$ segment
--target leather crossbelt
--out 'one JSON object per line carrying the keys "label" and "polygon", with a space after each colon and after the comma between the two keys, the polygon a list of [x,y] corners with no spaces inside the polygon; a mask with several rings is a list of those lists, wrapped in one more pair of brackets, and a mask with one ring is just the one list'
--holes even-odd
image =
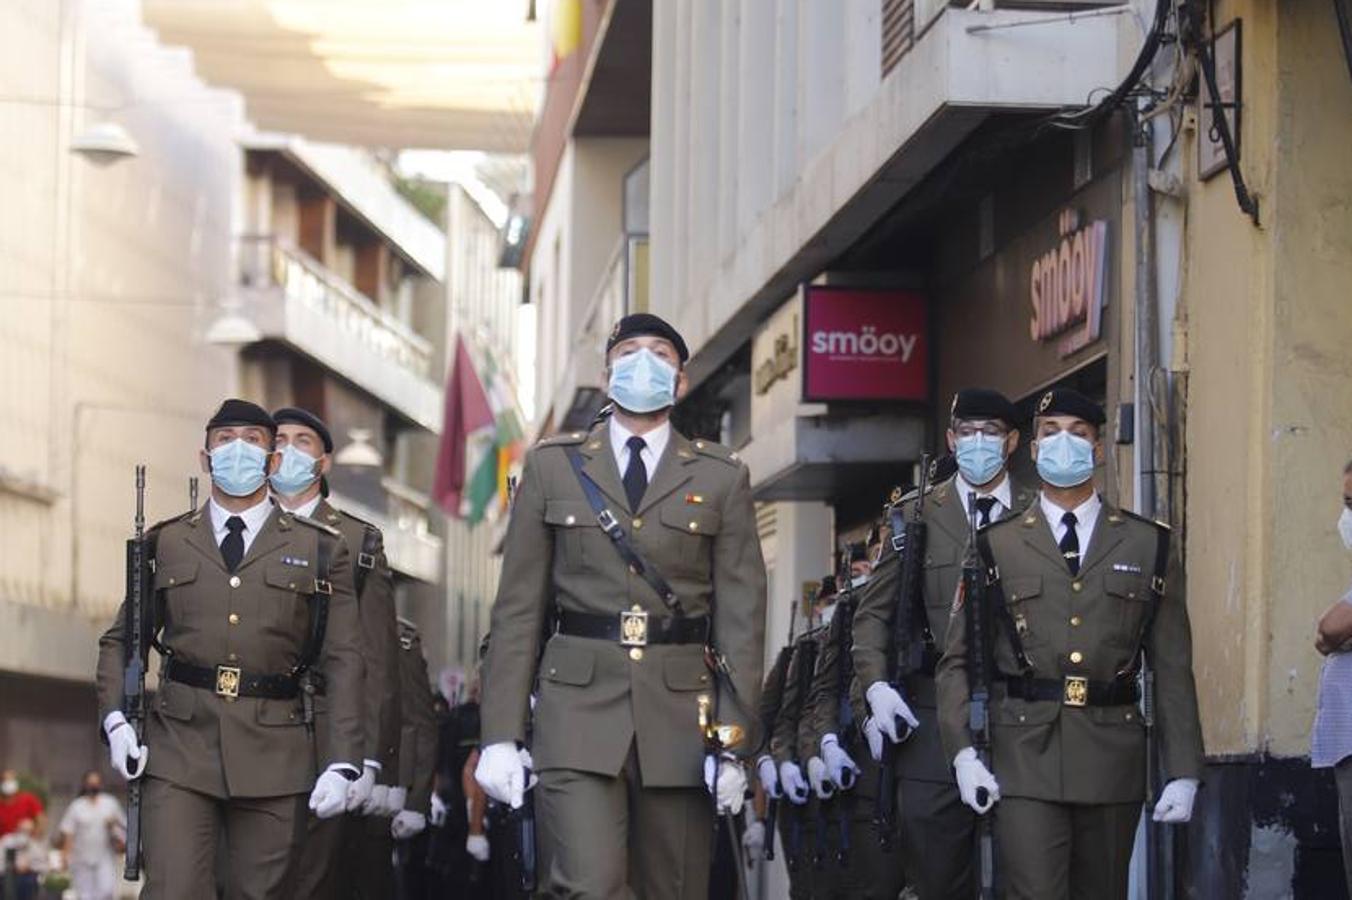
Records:
{"label": "leather crossbelt", "polygon": [[706,641],[710,624],[707,616],[687,617],[656,617],[639,610],[626,611],[612,615],[591,614],[560,610],[557,617],[558,633],[571,636],[619,642],[623,646],[644,646],[654,644],[700,644]]}
{"label": "leather crossbelt", "polygon": [[289,674],[262,675],[245,671],[233,666],[201,666],[170,658],[166,663],[162,673],[170,680],[193,687],[209,690],[219,696],[227,698],[253,697],[284,700],[297,698],[301,689],[299,676]]}
{"label": "leather crossbelt", "polygon": [[1133,679],[1115,679],[1111,681],[1093,680],[1077,676],[1066,676],[1062,679],[1003,676],[1008,697],[1029,701],[1055,701],[1067,706],[1079,707],[1092,706],[1117,706],[1135,704],[1139,699],[1138,683]]}

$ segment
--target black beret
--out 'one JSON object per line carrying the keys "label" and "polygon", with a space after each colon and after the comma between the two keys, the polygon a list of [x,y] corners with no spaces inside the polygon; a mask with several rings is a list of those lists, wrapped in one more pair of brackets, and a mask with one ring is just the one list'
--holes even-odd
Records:
{"label": "black beret", "polygon": [[837,587],[835,575],[827,575],[822,578],[818,593],[818,599],[824,599],[833,596],[837,593]]}
{"label": "black beret", "polygon": [[271,416],[277,425],[286,424],[297,424],[309,428],[318,434],[322,442],[325,453],[332,454],[334,445],[330,432],[324,422],[316,416],[308,411],[297,407],[286,407],[276,410]]}
{"label": "black beret", "polygon": [[866,544],[862,542],[850,544],[848,548],[849,560],[852,563],[858,561],[868,561],[868,554]]}
{"label": "black beret", "polygon": [[274,433],[277,425],[266,410],[254,403],[235,398],[225,400],[206,425],[206,431],[222,427],[248,425],[263,427]]}
{"label": "black beret", "polygon": [[686,362],[689,358],[688,348],[680,334],[666,321],[655,315],[647,313],[636,313],[622,317],[615,325],[607,341],[606,348],[607,353],[619,342],[636,336],[652,336],[667,340],[674,346],[681,362]]}
{"label": "black beret", "polygon": [[1101,426],[1107,421],[1103,407],[1078,391],[1070,388],[1055,388],[1045,392],[1039,399],[1036,408],[1038,416],[1073,416],[1096,426]]}
{"label": "black beret", "polygon": [[996,420],[1003,421],[1012,429],[1018,427],[1018,415],[1016,407],[1004,395],[997,391],[983,388],[966,388],[957,392],[953,399],[950,416],[951,420]]}

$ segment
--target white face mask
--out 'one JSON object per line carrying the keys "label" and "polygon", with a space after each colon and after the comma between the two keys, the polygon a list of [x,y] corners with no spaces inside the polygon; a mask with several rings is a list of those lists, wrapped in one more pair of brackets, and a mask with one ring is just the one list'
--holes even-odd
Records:
{"label": "white face mask", "polygon": [[824,608],[820,614],[821,626],[829,626],[836,610],[836,604],[832,602],[832,604]]}
{"label": "white face mask", "polygon": [[0,793],[9,796],[18,792],[18,784],[16,780],[11,779],[0,782]]}
{"label": "white face mask", "polygon": [[862,587],[868,580],[870,576],[863,574],[852,577],[851,582],[851,586],[854,588]]}
{"label": "white face mask", "polygon": [[1352,509],[1344,507],[1337,523],[1337,529],[1346,549],[1352,550]]}

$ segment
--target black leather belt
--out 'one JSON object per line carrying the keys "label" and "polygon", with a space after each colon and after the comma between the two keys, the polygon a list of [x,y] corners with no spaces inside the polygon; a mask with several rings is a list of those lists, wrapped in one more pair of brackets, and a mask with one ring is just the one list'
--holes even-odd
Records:
{"label": "black leather belt", "polygon": [[1101,681],[1075,676],[1066,676],[1060,679],[1007,676],[1003,680],[1009,697],[1030,701],[1053,701],[1074,707],[1097,706],[1117,706],[1135,704],[1139,699],[1139,690],[1135,679],[1115,679],[1111,681]]}
{"label": "black leather belt", "polygon": [[708,616],[688,617],[655,617],[642,610],[623,611],[614,615],[599,615],[560,610],[557,619],[557,633],[571,636],[603,640],[616,641],[623,646],[645,646],[651,644],[701,644],[707,640],[709,629]]}
{"label": "black leather belt", "polygon": [[193,687],[209,690],[219,696],[227,698],[252,697],[283,700],[297,698],[301,689],[299,677],[291,674],[277,675],[261,675],[244,671],[235,666],[200,666],[169,658],[162,673],[170,680]]}

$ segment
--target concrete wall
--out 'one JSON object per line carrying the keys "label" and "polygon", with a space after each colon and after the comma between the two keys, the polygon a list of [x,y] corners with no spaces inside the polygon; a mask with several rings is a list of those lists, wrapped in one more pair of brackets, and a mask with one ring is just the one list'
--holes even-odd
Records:
{"label": "concrete wall", "polygon": [[[227,351],[202,345],[201,335],[233,272],[230,223],[242,166],[234,138],[243,116],[236,99],[203,87],[184,52],[161,47],[139,24],[135,2],[18,0],[0,6],[0,129],[8,136],[0,153],[0,190],[7,199],[7,214],[0,218],[0,476],[0,604],[7,620],[23,622],[28,640],[0,646],[0,668],[83,679],[93,670],[95,624],[104,625],[123,593],[122,544],[132,525],[134,463],[149,464],[148,522],[187,508],[186,477],[196,471],[203,422],[234,382],[234,361]],[[138,157],[101,164],[69,152],[71,138],[101,120],[121,123],[141,148]]]}
{"label": "concrete wall", "polygon": [[[1185,329],[1188,378],[1188,591],[1196,643],[1197,673],[1207,749],[1211,755],[1268,751],[1281,756],[1306,754],[1321,658],[1313,650],[1313,621],[1347,589],[1349,566],[1333,527],[1339,512],[1341,467],[1352,453],[1351,324],[1347,287],[1352,281],[1352,174],[1345,153],[1352,140],[1352,89],[1328,4],[1305,0],[1280,5],[1242,2],[1218,3],[1215,21],[1243,18],[1242,170],[1262,203],[1262,225],[1256,228],[1239,210],[1227,175],[1190,185],[1184,303],[1179,324]],[[1196,166],[1195,132],[1181,146],[1189,165]]]}

